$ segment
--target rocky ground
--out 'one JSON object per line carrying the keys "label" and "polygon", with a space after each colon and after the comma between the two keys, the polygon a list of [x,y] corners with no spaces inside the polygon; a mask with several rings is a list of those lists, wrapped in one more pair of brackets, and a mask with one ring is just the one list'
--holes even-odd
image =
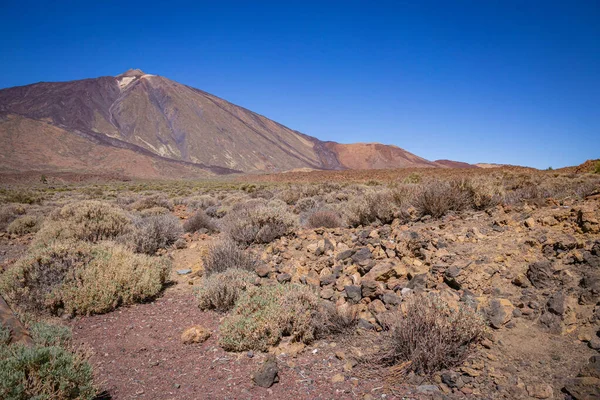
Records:
{"label": "rocky ground", "polygon": [[[192,270],[188,275],[173,274],[173,283],[156,302],[134,306],[105,315],[76,319],[72,324],[76,340],[91,349],[98,378],[114,398],[309,398],[420,398],[591,399],[600,397],[600,306],[600,195],[573,204],[516,207],[500,206],[486,212],[470,212],[465,215],[361,229],[349,228],[302,230],[293,237],[282,238],[269,245],[252,248],[264,262],[257,272],[261,278],[302,283],[319,289],[321,297],[339,304],[347,302],[360,309],[360,329],[365,335],[381,329],[379,317],[395,307],[412,291],[438,292],[447,302],[472,304],[488,317],[492,329],[473,357],[458,369],[442,372],[426,379],[410,375],[396,382],[385,369],[370,374],[353,360],[352,349],[358,338],[340,338],[333,341],[319,341],[307,347],[285,343],[273,350],[279,374],[270,388],[262,388],[253,382],[267,356],[253,353],[226,353],[217,346],[219,314],[199,311],[192,293],[193,286],[202,280],[201,256],[213,238],[207,235],[187,235],[184,249],[169,250],[176,270]],[[205,342],[203,332],[197,343],[183,344],[181,334],[194,325],[211,335]]]}

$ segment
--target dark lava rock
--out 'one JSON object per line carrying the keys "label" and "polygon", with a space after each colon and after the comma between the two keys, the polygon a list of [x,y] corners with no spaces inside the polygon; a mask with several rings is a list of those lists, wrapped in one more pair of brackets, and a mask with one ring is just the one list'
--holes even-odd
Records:
{"label": "dark lava rock", "polygon": [[252,377],[255,384],[261,387],[267,388],[271,387],[274,383],[279,382],[278,371],[278,367],[276,359],[274,355],[268,355],[265,361],[256,372]]}

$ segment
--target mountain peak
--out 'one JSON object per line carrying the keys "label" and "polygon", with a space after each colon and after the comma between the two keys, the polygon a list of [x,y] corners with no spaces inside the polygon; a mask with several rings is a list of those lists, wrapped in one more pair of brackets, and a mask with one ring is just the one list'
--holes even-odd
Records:
{"label": "mountain peak", "polygon": [[146,75],[146,73],[139,69],[130,69],[122,74],[118,75],[118,77],[140,77],[144,75]]}

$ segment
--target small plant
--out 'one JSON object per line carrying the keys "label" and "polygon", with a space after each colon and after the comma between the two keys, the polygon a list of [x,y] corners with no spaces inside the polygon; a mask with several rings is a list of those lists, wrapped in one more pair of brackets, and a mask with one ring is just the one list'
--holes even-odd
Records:
{"label": "small plant", "polygon": [[205,275],[209,276],[209,275],[226,271],[230,269],[234,269],[250,271],[254,271],[258,261],[249,253],[241,249],[231,240],[225,240],[217,242],[210,246],[206,255],[203,259],[203,263]]}
{"label": "small plant", "polygon": [[232,268],[225,271],[213,274],[207,277],[195,292],[197,298],[201,309],[206,310],[213,309],[220,312],[226,312],[233,308],[240,296],[247,288],[251,287],[256,279],[256,275],[248,271],[236,268]]}
{"label": "small plant", "polygon": [[379,361],[386,365],[394,365],[406,362],[411,363],[408,369],[420,374],[431,374],[437,371],[454,367],[463,362],[471,352],[474,344],[482,338],[486,327],[484,320],[473,310],[464,306],[453,309],[438,296],[421,294],[412,296],[406,301],[404,314],[400,310],[388,320],[386,326],[388,330],[383,352]]}
{"label": "small plant", "polygon": [[0,343],[0,399],[93,399],[96,393],[93,383],[93,374],[92,369],[84,356],[78,352],[70,350],[70,332],[68,328],[43,324],[35,324],[32,333],[34,345],[30,347],[19,344]]}
{"label": "small plant", "polygon": [[6,229],[8,233],[20,235],[37,232],[40,227],[40,219],[33,216],[27,215],[16,219],[9,224]]}
{"label": "small plant", "polygon": [[153,255],[160,249],[164,249],[173,244],[179,239],[183,232],[183,230],[178,218],[171,215],[159,215],[140,219],[134,222],[134,228],[131,233],[123,237],[123,242],[131,244],[135,252],[144,254]]}
{"label": "small plant", "polygon": [[284,285],[277,284],[268,286],[251,287],[243,294],[236,304],[231,315],[225,318],[220,327],[221,336],[219,343],[227,351],[244,351],[248,350],[267,351],[269,347],[277,345],[283,336],[290,336],[290,340],[305,343],[313,341],[318,333],[319,314],[321,310],[321,302],[319,297],[306,286],[291,284]]}
{"label": "small plant", "polygon": [[428,215],[434,218],[439,218],[451,211],[462,211],[468,208],[472,205],[472,199],[471,195],[461,183],[457,181],[439,181],[428,184],[417,196],[414,201],[414,205],[419,212],[421,216]]}
{"label": "small plant", "polygon": [[596,174],[600,174],[600,161],[597,161],[594,168],[594,173]]}
{"label": "small plant", "polygon": [[173,210],[173,203],[165,197],[160,195],[151,195],[153,196],[146,197],[139,200],[132,204],[132,208],[137,211],[139,211],[155,207],[161,207],[166,208],[171,211]]}
{"label": "small plant", "polygon": [[306,225],[310,228],[337,228],[343,226],[343,222],[338,213],[333,211],[325,210],[317,211],[309,215]]}
{"label": "small plant", "polygon": [[183,225],[183,231],[193,233],[205,228],[209,232],[213,232],[217,231],[217,227],[210,217],[202,210],[198,210],[198,211],[188,218]]}

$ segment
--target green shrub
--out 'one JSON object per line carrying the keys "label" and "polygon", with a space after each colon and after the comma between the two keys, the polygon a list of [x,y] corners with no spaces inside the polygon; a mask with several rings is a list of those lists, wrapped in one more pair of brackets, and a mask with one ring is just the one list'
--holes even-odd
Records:
{"label": "green shrub", "polygon": [[52,212],[44,222],[35,239],[35,244],[46,244],[56,240],[76,239],[94,242],[113,239],[130,231],[132,226],[132,222],[129,216],[120,208],[114,205],[93,200],[87,200],[66,205],[60,209]]}
{"label": "green shrub", "polygon": [[318,333],[321,308],[320,298],[309,287],[302,285],[289,284],[285,285],[276,284],[268,286],[251,287],[243,294],[236,304],[231,315],[225,318],[220,327],[220,344],[226,351],[243,351],[248,350],[267,351],[269,347],[277,345],[283,336],[290,336],[291,340],[306,343],[313,341]]}
{"label": "green shrub", "polygon": [[255,206],[246,205],[231,211],[225,218],[224,228],[229,237],[235,241],[242,244],[263,243],[268,243],[280,237],[293,233],[297,225],[297,218],[283,206],[275,205],[265,205],[260,203]]}
{"label": "green shrub", "polygon": [[594,168],[594,173],[596,174],[600,174],[600,161],[597,161]]}
{"label": "green shrub", "polygon": [[42,323],[33,323],[29,330],[33,341],[37,344],[43,346],[66,346],[71,342],[72,334],[71,329],[65,326]]}
{"label": "green shrub", "polygon": [[40,219],[33,216],[26,215],[16,219],[9,224],[6,229],[8,233],[20,235],[37,232],[40,227]]}
{"label": "green shrub", "polygon": [[213,309],[220,312],[225,312],[233,308],[240,296],[248,287],[252,286],[256,278],[256,274],[248,271],[236,268],[232,268],[225,271],[213,274],[205,278],[200,287],[196,289],[195,294],[198,300],[200,309],[207,310]]}
{"label": "green shrub", "polygon": [[[93,373],[91,367],[80,353],[71,351],[66,347],[69,343],[70,333],[69,328],[57,327],[39,324],[33,336],[35,344],[30,347],[19,344],[8,345],[0,342],[0,398],[10,400],[43,399],[93,399],[96,393],[93,383]],[[41,335],[35,336],[40,332],[45,332]]]}
{"label": "green shrub", "polygon": [[173,244],[177,241],[184,232],[178,218],[172,215],[158,215],[137,220],[134,224],[134,229],[128,234],[123,237],[122,241],[131,245],[135,252],[144,254],[153,255],[160,249],[164,249]]}
{"label": "green shrub", "polygon": [[44,247],[34,247],[31,251],[0,277],[0,291],[5,295],[6,299],[28,311],[61,314],[63,310],[69,314],[96,314],[108,312],[119,306],[145,301],[155,296],[160,292],[168,274],[168,262],[164,259],[159,259],[133,253],[124,247],[111,242],[103,242],[96,245],[81,241],[61,241],[52,243]]}
{"label": "green shrub", "polygon": [[4,327],[1,322],[0,325],[0,346],[7,345],[10,343],[12,334],[10,328],[6,327]]}
{"label": "green shrub", "polygon": [[410,362],[409,370],[422,374],[430,374],[440,370],[451,368],[461,364],[473,350],[473,345],[482,338],[486,328],[483,318],[470,308],[463,306],[452,308],[437,295],[420,294],[411,296],[405,303],[405,313],[399,311],[387,321],[388,332],[382,336],[384,341],[383,352],[378,361],[388,365]]}

